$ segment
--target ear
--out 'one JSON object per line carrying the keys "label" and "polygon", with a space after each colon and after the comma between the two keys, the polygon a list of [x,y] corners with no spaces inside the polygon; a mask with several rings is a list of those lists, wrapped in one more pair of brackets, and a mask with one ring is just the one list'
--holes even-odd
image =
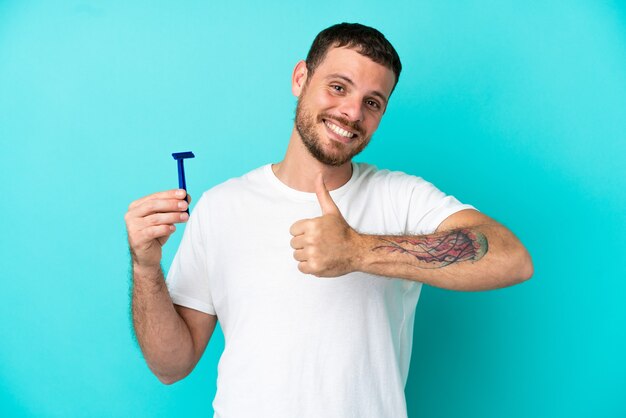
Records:
{"label": "ear", "polygon": [[299,97],[303,89],[306,82],[308,73],[307,70],[306,63],[303,59],[296,64],[292,76],[292,92],[294,96]]}

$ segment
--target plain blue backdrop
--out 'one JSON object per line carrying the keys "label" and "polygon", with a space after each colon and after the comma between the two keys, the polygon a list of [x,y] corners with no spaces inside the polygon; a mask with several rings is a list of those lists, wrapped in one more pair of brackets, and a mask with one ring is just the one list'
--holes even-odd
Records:
{"label": "plain blue backdrop", "polygon": [[[410,418],[626,417],[626,184],[626,5],[617,1],[409,1],[227,2],[69,1],[41,2],[0,0],[0,212],[2,223],[0,238],[0,415],[4,417],[211,417],[218,358],[224,345],[218,328],[201,362],[188,378],[172,386],[164,386],[150,373],[133,338],[129,316],[129,261],[123,217],[130,201],[154,191],[177,187],[176,168],[170,152],[193,150],[197,158],[186,163],[189,192],[197,199],[205,189],[283,156],[293,122],[295,103],[290,91],[290,73],[319,30],[339,21],[359,22],[378,27],[398,49],[405,69],[372,145],[357,160],[419,175],[510,227],[530,249],[536,266],[534,279],[519,286],[490,292],[464,293],[425,287],[417,308],[413,356],[406,392]],[[167,270],[183,231],[181,227],[165,247],[163,264]]]}

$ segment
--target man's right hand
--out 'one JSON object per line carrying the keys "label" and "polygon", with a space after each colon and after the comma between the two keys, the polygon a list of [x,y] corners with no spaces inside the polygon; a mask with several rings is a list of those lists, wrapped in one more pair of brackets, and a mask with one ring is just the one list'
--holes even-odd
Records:
{"label": "man's right hand", "polygon": [[191,199],[183,189],[175,189],[152,194],[139,199],[131,203],[125,217],[129,243],[133,266],[141,268],[159,268],[162,255],[162,247],[175,230],[175,223],[187,222],[189,216],[185,211],[189,205],[185,198],[187,195],[189,203]]}
{"label": "man's right hand", "polygon": [[132,309],[133,325],[136,336],[147,364],[153,372],[163,383],[170,384],[182,379],[192,371],[205,349],[216,325],[217,317],[190,308],[174,305],[168,291],[160,264],[162,255],[162,247],[175,230],[175,223],[187,222],[189,215],[185,212],[191,199],[184,190],[175,189],[152,194],[132,202],[125,217],[133,266]]}

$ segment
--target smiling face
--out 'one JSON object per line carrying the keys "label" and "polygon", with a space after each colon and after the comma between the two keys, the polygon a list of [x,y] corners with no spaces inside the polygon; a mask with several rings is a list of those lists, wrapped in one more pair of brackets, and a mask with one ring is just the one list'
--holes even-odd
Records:
{"label": "smiling face", "polygon": [[293,89],[298,98],[295,126],[305,146],[316,159],[326,165],[337,166],[343,165],[364,149],[379,125],[395,82],[395,76],[392,70],[349,48],[331,48],[312,74],[307,74],[304,62],[299,63],[294,73]]}

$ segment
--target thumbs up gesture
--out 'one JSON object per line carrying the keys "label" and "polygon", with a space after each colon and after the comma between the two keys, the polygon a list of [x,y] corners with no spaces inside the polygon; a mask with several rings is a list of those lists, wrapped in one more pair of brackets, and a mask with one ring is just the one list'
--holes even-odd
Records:
{"label": "thumbs up gesture", "polygon": [[294,258],[299,262],[298,269],[305,274],[312,274],[319,277],[337,277],[356,270],[360,235],[348,225],[326,188],[321,172],[316,181],[316,195],[322,210],[322,216],[311,219],[305,219],[298,221],[291,226],[290,231],[292,236],[291,245],[294,250]]}

